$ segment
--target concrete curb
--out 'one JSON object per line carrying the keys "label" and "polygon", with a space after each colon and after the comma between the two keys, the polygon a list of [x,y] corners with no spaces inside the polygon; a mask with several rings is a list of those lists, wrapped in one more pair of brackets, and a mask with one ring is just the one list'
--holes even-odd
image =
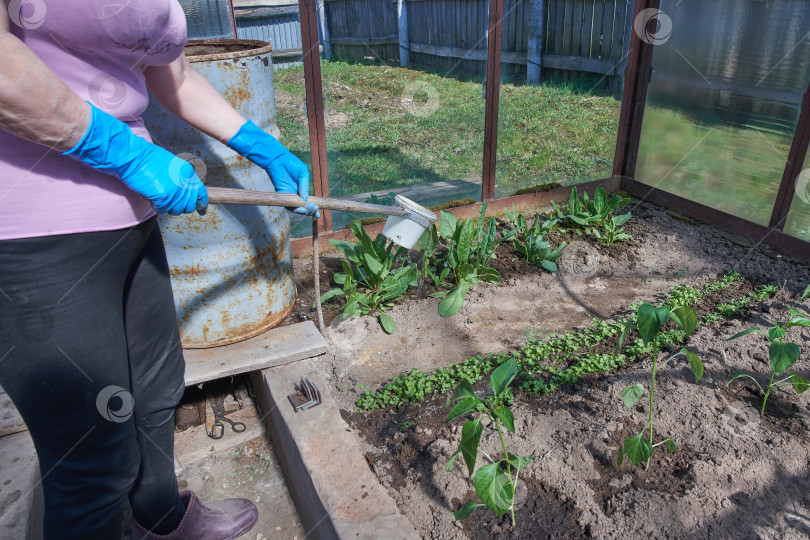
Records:
{"label": "concrete curb", "polygon": [[[251,373],[253,383],[276,453],[285,473],[290,491],[298,509],[308,539],[376,540],[381,538],[416,540],[420,538],[410,521],[402,515],[384,487],[380,485],[364,459],[360,443],[340,416],[339,410],[328,389],[328,385],[311,359]],[[287,397],[292,392],[302,376],[310,379],[322,393],[322,404],[310,409],[295,413]]]}

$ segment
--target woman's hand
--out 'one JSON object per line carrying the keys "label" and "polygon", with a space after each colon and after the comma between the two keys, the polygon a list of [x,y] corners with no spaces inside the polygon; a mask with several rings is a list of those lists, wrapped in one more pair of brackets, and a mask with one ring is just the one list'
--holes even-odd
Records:
{"label": "woman's hand", "polygon": [[92,111],[90,125],[79,143],[64,154],[97,169],[120,178],[128,186],[153,202],[158,212],[167,212],[174,216],[195,211],[204,216],[208,204],[207,191],[191,165],[184,160],[134,134],[126,124],[93,106]]}
{"label": "woman's hand", "polygon": [[[310,175],[306,165],[271,135],[262,130],[252,122],[247,121],[239,130],[229,142],[228,146],[266,170],[277,192],[298,194],[301,199],[306,201],[309,194],[309,185]],[[320,213],[317,206],[312,203],[308,203],[303,207],[296,208],[293,212],[304,215],[320,217]]]}

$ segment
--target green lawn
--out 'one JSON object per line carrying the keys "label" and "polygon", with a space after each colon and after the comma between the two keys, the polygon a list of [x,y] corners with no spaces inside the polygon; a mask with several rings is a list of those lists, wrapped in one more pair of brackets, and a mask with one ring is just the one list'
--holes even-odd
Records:
{"label": "green lawn", "polygon": [[[337,196],[371,191],[380,192],[402,186],[481,177],[483,149],[484,103],[481,80],[463,80],[411,69],[387,66],[323,61],[322,66],[331,193]],[[612,167],[620,105],[614,97],[589,90],[593,84],[584,80],[577,83],[546,83],[536,86],[503,84],[501,89],[497,189],[499,196],[509,195],[521,188],[554,181],[566,184],[609,176]],[[309,163],[309,142],[304,109],[303,68],[299,66],[274,72],[278,122],[285,145]],[[412,90],[412,102],[403,102],[403,91]]]}

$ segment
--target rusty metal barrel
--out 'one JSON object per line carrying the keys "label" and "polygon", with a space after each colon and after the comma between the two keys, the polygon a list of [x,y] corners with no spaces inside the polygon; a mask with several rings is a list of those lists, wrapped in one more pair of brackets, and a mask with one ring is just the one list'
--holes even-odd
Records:
{"label": "rusty metal barrel", "polygon": [[[210,205],[206,215],[189,214],[176,217],[162,214],[159,219],[168,258],[183,348],[203,348],[231,344],[257,335],[281,323],[292,310],[295,300],[295,290],[289,241],[289,219],[285,210],[281,208],[228,205]],[[275,116],[271,46],[268,42],[239,40],[188,41],[185,52],[189,60],[240,113],[274,136],[279,137]],[[190,162],[206,185],[273,192],[273,186],[265,171],[232,151],[225,145],[201,133],[175,116],[152,98],[148,109],[143,116],[147,127],[155,142]]]}

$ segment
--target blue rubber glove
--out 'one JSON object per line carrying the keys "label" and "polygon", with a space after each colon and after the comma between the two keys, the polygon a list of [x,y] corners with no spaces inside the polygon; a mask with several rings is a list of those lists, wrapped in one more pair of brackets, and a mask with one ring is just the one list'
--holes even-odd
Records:
{"label": "blue rubber glove", "polygon": [[117,177],[129,187],[153,202],[157,211],[177,215],[196,211],[203,216],[208,206],[208,196],[205,186],[196,174],[192,165],[186,161],[134,134],[125,123],[91,105],[92,114],[89,126],[81,141],[73,148],[63,154],[101,171]]}
{"label": "blue rubber glove", "polygon": [[[305,164],[272,136],[261,129],[249,120],[238,131],[227,144],[230,148],[265,169],[278,193],[297,193],[302,200],[306,201],[309,194],[309,172]],[[298,214],[320,217],[319,208],[311,202],[292,211]]]}

